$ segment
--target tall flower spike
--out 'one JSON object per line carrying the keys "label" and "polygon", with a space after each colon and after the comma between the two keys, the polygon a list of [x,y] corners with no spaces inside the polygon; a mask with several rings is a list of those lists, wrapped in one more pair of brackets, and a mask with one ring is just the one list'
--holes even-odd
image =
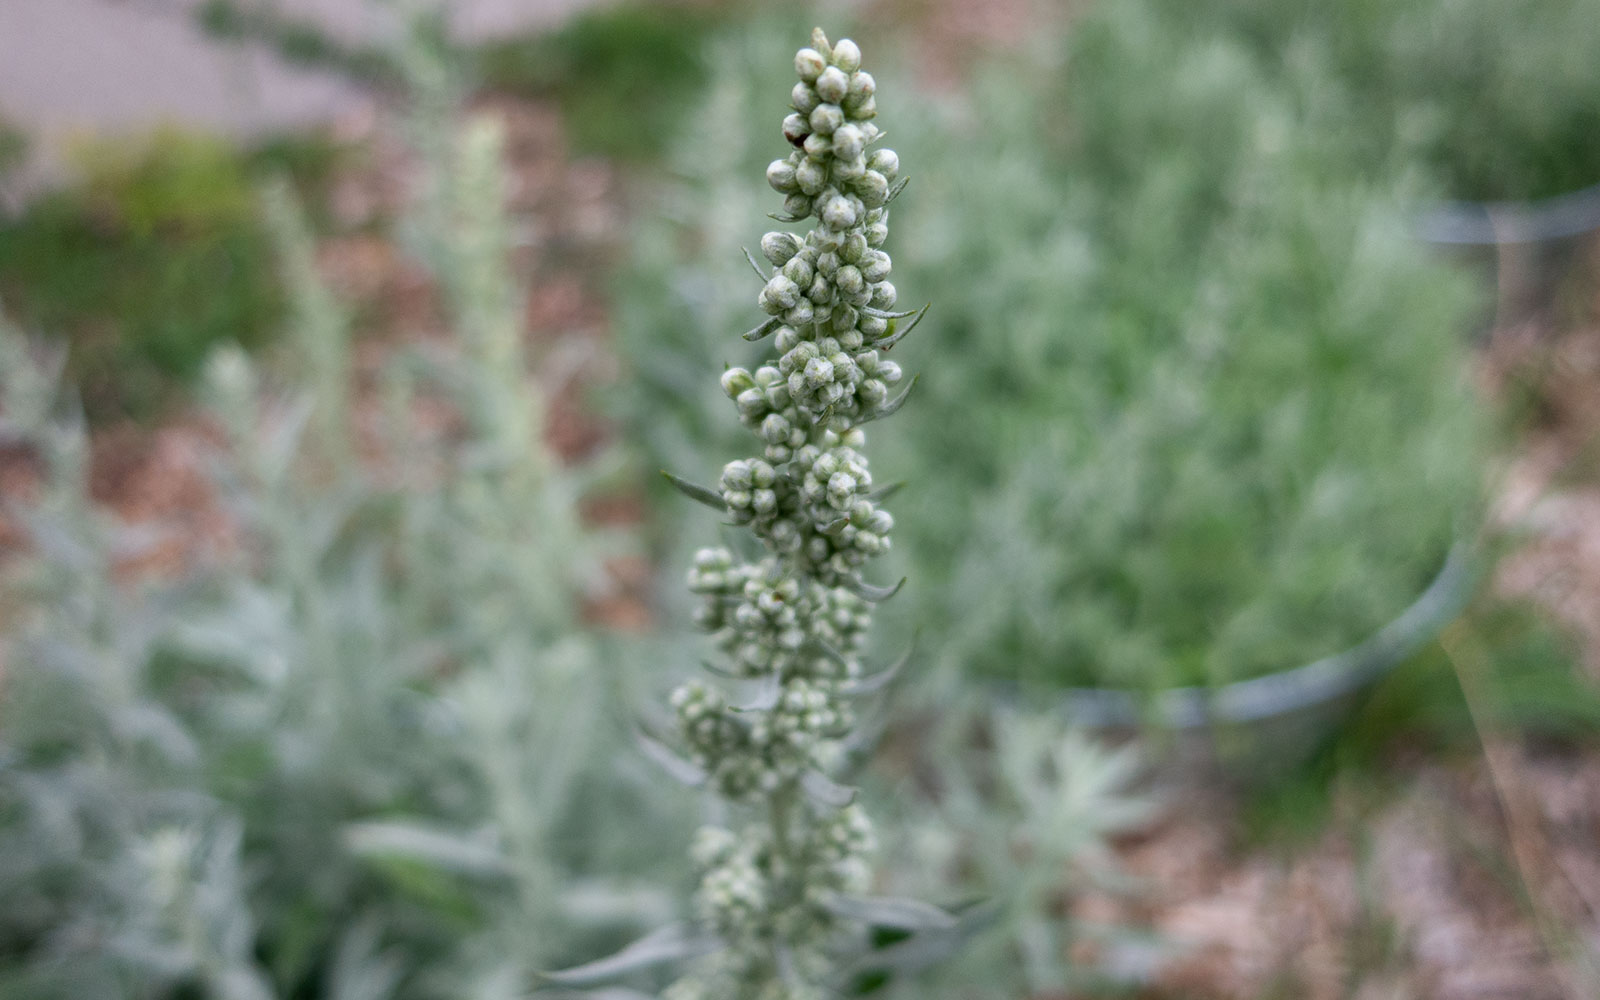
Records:
{"label": "tall flower spike", "polygon": [[[761,253],[774,269],[755,299],[769,320],[748,334],[771,344],[776,354],[754,372],[735,367],[721,381],[742,422],[761,440],[760,453],[727,463],[714,490],[674,481],[754,532],[766,549],[762,558],[743,562],[726,548],[704,548],[695,556],[687,586],[703,600],[695,615],[726,660],[716,671],[740,691],[697,679],[672,694],[679,743],[712,790],[750,813],[739,829],[705,828],[692,853],[701,875],[696,914],[723,947],[665,993],[667,1000],[774,1000],[823,996],[839,955],[860,938],[874,902],[858,895],[868,889],[873,832],[866,815],[828,773],[841,758],[853,725],[852,696],[863,692],[861,659],[873,599],[891,592],[862,581],[864,563],[889,551],[894,520],[875,497],[862,423],[897,410],[901,368],[883,354],[896,340],[896,292],[886,251],[890,202],[901,183],[897,155],[878,145],[874,78],[861,68],[861,50],[849,39],[831,45],[819,28],[794,58],[798,78],[781,131],[791,151],[767,167],[767,181],[784,199],[780,221],[816,220],[809,233],[771,232],[761,239]],[[895,911],[944,914],[906,904]]]}

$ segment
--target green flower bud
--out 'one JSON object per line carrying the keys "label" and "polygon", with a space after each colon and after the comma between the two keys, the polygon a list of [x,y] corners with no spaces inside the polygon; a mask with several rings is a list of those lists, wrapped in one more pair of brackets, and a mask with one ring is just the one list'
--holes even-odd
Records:
{"label": "green flower bud", "polygon": [[893,149],[884,148],[873,151],[867,158],[867,164],[869,169],[883,175],[885,179],[892,182],[898,176],[899,162],[897,155]]}
{"label": "green flower bud", "polygon": [[876,115],[875,97],[867,96],[854,103],[851,112],[852,118],[858,121],[868,120]]}
{"label": "green flower bud", "polygon": [[858,330],[864,337],[877,338],[886,334],[888,326],[887,320],[876,316],[863,316],[858,323]]}
{"label": "green flower bud", "polygon": [[839,253],[841,260],[850,264],[858,264],[866,253],[868,249],[864,234],[852,231],[841,246]]}
{"label": "green flower bud", "polygon": [[882,381],[874,378],[866,378],[858,388],[858,395],[864,405],[870,410],[881,406],[888,400],[888,388]]}
{"label": "green flower bud", "polygon": [[761,249],[764,257],[774,266],[782,266],[797,255],[804,244],[800,237],[792,233],[775,231],[766,233],[761,239]]}
{"label": "green flower bud", "polygon": [[870,282],[879,282],[888,277],[891,271],[891,260],[889,255],[879,250],[872,250],[864,257],[861,266],[861,276]]}
{"label": "green flower bud", "polygon": [[816,161],[820,164],[829,157],[831,150],[831,137],[820,133],[813,133],[808,135],[802,144],[802,148],[807,158]]}
{"label": "green flower bud", "polygon": [[868,224],[864,229],[864,234],[869,246],[874,247],[880,247],[886,242],[888,235],[888,228],[886,224],[880,221],[875,221]]}
{"label": "green flower bud", "polygon": [[750,374],[746,369],[739,367],[726,369],[721,378],[721,385],[725,393],[731,398],[736,398],[741,392],[754,387],[755,383]]}
{"label": "green flower bud", "polygon": [[860,128],[853,124],[842,124],[834,129],[832,135],[832,155],[842,161],[853,161],[862,155],[865,141]]}
{"label": "green flower bud", "polygon": [[794,326],[804,326],[813,322],[814,318],[813,308],[810,301],[802,297],[798,299],[795,305],[781,314],[784,322]]}
{"label": "green flower bud", "polygon": [[840,255],[832,250],[819,255],[816,266],[819,273],[831,280],[836,273],[840,265]]}
{"label": "green flower bud", "polygon": [[799,218],[803,218],[812,214],[813,207],[811,199],[802,193],[787,195],[783,204],[783,209],[788,215]]}
{"label": "green flower bud", "polygon": [[763,418],[769,408],[766,395],[761,389],[752,388],[738,394],[735,401],[742,417],[752,420]]}
{"label": "green flower bud", "polygon": [[859,350],[864,345],[864,335],[860,329],[851,329],[839,334],[837,338],[842,348],[847,351]]}
{"label": "green flower bud", "polygon": [[807,116],[822,100],[814,89],[804,82],[795,84],[791,92],[791,103],[797,112]]}
{"label": "green flower bud", "polygon": [[834,283],[841,291],[851,295],[859,293],[865,287],[862,273],[856,266],[847,264],[839,267],[833,279]]}
{"label": "green flower bud", "polygon": [[825,225],[836,231],[842,231],[854,225],[858,217],[858,212],[845,196],[834,195],[824,206],[820,214]]}
{"label": "green flower bud", "polygon": [[889,182],[881,173],[870,169],[865,171],[861,177],[854,182],[854,188],[858,193],[864,205],[869,208],[877,208],[883,206],[887,201],[889,189]]}
{"label": "green flower bud", "polygon": [[726,464],[721,476],[721,484],[724,490],[731,490],[748,489],[752,484],[752,472],[749,464],[743,460],[735,460]]}
{"label": "green flower bud", "polygon": [[861,62],[861,53],[858,46],[851,40],[847,38],[838,41],[833,45],[832,63],[845,73],[851,73],[859,69]]}
{"label": "green flower bud", "polygon": [[850,74],[848,89],[848,96],[858,100],[875,95],[875,80],[871,74],[865,71],[857,71]]}
{"label": "green flower bud", "polygon": [[830,137],[844,123],[844,115],[842,109],[835,103],[822,103],[811,111],[808,120],[812,130],[816,133]]}
{"label": "green flower bud", "polygon": [[786,352],[792,349],[799,341],[799,334],[794,328],[787,326],[780,326],[774,333],[774,347],[781,352]]}
{"label": "green flower bud", "polygon": [[782,273],[801,288],[808,288],[813,278],[814,274],[812,265],[799,256],[790,259],[783,267]]}
{"label": "green flower bud", "polygon": [[816,78],[815,85],[816,91],[823,101],[837,105],[848,94],[849,86],[849,76],[845,71],[836,66],[829,66]]}
{"label": "green flower bud", "polygon": [[883,309],[890,309],[895,305],[897,298],[897,292],[893,284],[888,281],[882,281],[873,286],[871,305],[876,308]]}
{"label": "green flower bud", "polygon": [[832,382],[833,378],[833,365],[824,358],[812,358],[806,365],[804,369],[805,383],[812,388],[819,388]]}
{"label": "green flower bud", "polygon": [[798,189],[796,181],[796,169],[786,160],[774,160],[769,165],[766,172],[767,181],[774,190],[784,194],[792,193]]}
{"label": "green flower bud", "polygon": [[763,290],[771,302],[779,306],[781,310],[793,307],[800,300],[800,290],[796,283],[781,273],[771,278]]}
{"label": "green flower bud", "polygon": [[800,49],[796,54],[794,63],[796,72],[802,81],[809,83],[815,82],[827,67],[827,62],[821,54],[814,49],[808,47]]}
{"label": "green flower bud", "polygon": [[835,180],[844,185],[851,185],[858,181],[866,172],[865,159],[859,157],[853,160],[835,160],[832,170],[832,175]]}
{"label": "green flower bud", "polygon": [[819,306],[831,303],[834,297],[833,285],[819,273],[813,279],[807,293],[807,298],[815,305]]}
{"label": "green flower bud", "polygon": [[808,195],[816,195],[825,187],[828,179],[828,172],[826,167],[819,161],[808,158],[802,161],[800,165],[794,170],[794,179],[799,190]]}
{"label": "green flower bud", "polygon": [[786,442],[792,430],[792,425],[782,414],[772,413],[765,418],[760,427],[760,435],[762,439],[770,444],[780,444]]}
{"label": "green flower bud", "polygon": [[819,351],[817,346],[814,342],[802,341],[779,359],[778,370],[786,376],[795,371],[803,369],[809,361],[819,356]]}
{"label": "green flower bud", "polygon": [[785,139],[795,146],[800,146],[811,131],[806,118],[797,112],[789,115],[784,119],[782,129]]}

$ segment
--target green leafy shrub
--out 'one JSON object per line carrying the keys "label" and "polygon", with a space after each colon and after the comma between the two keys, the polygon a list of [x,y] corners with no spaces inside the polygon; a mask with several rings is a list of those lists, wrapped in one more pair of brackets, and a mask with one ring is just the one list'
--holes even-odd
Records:
{"label": "green leafy shrub", "polygon": [[[1469,525],[1480,474],[1481,432],[1459,341],[1475,299],[1465,278],[1418,254],[1405,230],[1400,198],[1345,178],[1325,157],[1316,104],[1277,90],[1236,45],[1156,47],[1137,35],[1115,80],[1076,79],[1107,61],[1067,61],[1079,160],[1052,161],[1030,139],[1034,106],[1019,97],[1011,114],[984,121],[989,141],[973,149],[967,170],[925,177],[942,212],[907,212],[912,238],[905,273],[944,291],[924,334],[967,358],[960,379],[929,377],[933,405],[963,416],[936,449],[920,449],[906,503],[978,526],[970,535],[939,530],[917,540],[929,574],[951,581],[939,618],[962,622],[944,649],[963,668],[1032,684],[1102,684],[1138,688],[1222,683],[1304,663],[1356,643],[1407,606],[1439,568],[1452,538]],[[974,126],[958,117],[917,131],[918,136],[956,135]],[[1179,77],[1196,83],[1176,108]],[[1134,150],[1120,166],[1117,136]],[[1108,30],[1089,21],[1079,38]]]}
{"label": "green leafy shrub", "polygon": [[138,142],[98,141],[77,151],[82,177],[67,187],[42,195],[0,226],[0,294],[23,324],[63,338],[72,346],[69,369],[91,417],[155,415],[167,398],[197,375],[210,348],[226,341],[253,347],[265,341],[282,318],[283,298],[272,262],[271,243],[257,211],[255,188],[269,171],[288,167],[309,185],[327,173],[334,151],[319,140],[277,141],[243,154],[219,139],[166,130]]}
{"label": "green leafy shrub", "polygon": [[1276,74],[1309,55],[1327,66],[1330,84],[1349,93],[1359,110],[1347,133],[1358,167],[1387,169],[1418,161],[1439,177],[1448,195],[1469,200],[1524,199],[1557,195],[1600,183],[1600,80],[1592,70],[1592,55],[1600,41],[1600,5],[1593,0],[1536,0],[1511,7],[1493,0],[1371,0],[1334,4],[1277,0],[1208,0],[1195,4],[1143,6],[1143,14],[1202,37],[1227,36],[1249,45]]}

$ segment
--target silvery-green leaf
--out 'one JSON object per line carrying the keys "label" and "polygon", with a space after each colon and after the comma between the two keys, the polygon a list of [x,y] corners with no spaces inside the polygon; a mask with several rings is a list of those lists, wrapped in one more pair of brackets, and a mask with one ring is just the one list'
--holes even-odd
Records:
{"label": "silvery-green leaf", "polygon": [[851,591],[864,599],[874,603],[881,603],[896,595],[906,582],[906,578],[902,577],[898,582],[891,587],[884,587],[871,584],[859,578],[853,578],[847,581],[845,585]]}
{"label": "silvery-green leaf", "polygon": [[839,784],[821,773],[813,770],[805,773],[801,780],[802,789],[814,800],[821,804],[834,808],[842,808],[851,804],[856,797],[857,789]]}
{"label": "silvery-green leaf", "polygon": [[643,752],[665,770],[673,778],[690,787],[697,787],[705,782],[707,775],[703,768],[683,758],[662,742],[640,729],[635,731],[635,739]]}
{"label": "silvery-green leaf", "polygon": [[776,706],[782,694],[782,685],[779,674],[775,671],[760,680],[756,695],[749,703],[732,707],[735,712],[768,712]]}
{"label": "silvery-green leaf", "polygon": [[861,417],[858,423],[863,423],[889,416],[898,411],[905,403],[917,382],[919,376],[914,375],[907,384],[905,389],[896,397],[877,409]]}
{"label": "silvery-green leaf", "polygon": [[781,324],[781,320],[777,317],[772,317],[741,335],[743,339],[750,342],[760,341],[777,329]]}
{"label": "silvery-green leaf", "polygon": [[872,347],[886,352],[911,332],[926,314],[932,303],[930,303],[924,305],[921,309],[916,311],[911,321],[901,328],[897,328],[882,338],[873,342]]}
{"label": "silvery-green leaf", "polygon": [[752,268],[765,284],[770,278],[770,277],[746,247],[741,247],[745,257],[750,264]]}
{"label": "silvery-green leaf", "polygon": [[687,496],[719,512],[726,512],[727,506],[720,493],[716,491],[676,476],[666,470],[662,470],[662,475],[673,485]]}
{"label": "silvery-green leaf", "polygon": [[823,904],[824,908],[835,915],[874,926],[910,930],[948,930],[957,927],[957,918],[949,912],[925,902],[911,899],[888,897],[871,897],[836,894],[829,897]]}
{"label": "silvery-green leaf", "polygon": [[916,644],[915,635],[910,646],[900,659],[888,667],[873,674],[847,683],[842,687],[843,693],[850,695],[859,695],[875,693],[887,686],[909,662],[915,652]]}
{"label": "silvery-green leaf", "polygon": [[673,923],[658,929],[628,945],[612,955],[592,962],[562,970],[540,973],[542,978],[564,985],[582,986],[599,983],[651,966],[697,957],[713,951],[717,945],[716,940],[694,933],[687,924]]}
{"label": "silvery-green leaf", "polygon": [[978,901],[953,907],[948,911],[956,916],[956,926],[939,929],[928,929],[915,932],[909,937],[863,955],[846,970],[846,978],[874,971],[889,971],[909,974],[923,970],[948,958],[959,950],[970,939],[994,923],[1002,912],[1002,907],[993,901]]}
{"label": "silvery-green leaf", "polygon": [[866,498],[875,503],[881,503],[901,491],[907,484],[903,481],[898,481],[886,485],[874,491],[868,493]]}
{"label": "silvery-green leaf", "polygon": [[359,822],[345,825],[343,832],[345,844],[355,854],[367,857],[399,857],[424,863],[441,870],[476,876],[494,876],[503,874],[509,869],[509,863],[494,843],[484,837],[413,821],[400,820]]}

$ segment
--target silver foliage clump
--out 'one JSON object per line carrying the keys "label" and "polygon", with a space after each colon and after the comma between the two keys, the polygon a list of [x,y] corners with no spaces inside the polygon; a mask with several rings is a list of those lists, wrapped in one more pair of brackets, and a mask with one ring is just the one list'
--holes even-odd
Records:
{"label": "silver foliage clump", "polygon": [[[592,470],[561,467],[542,439],[543,399],[523,352],[522,299],[512,270],[499,129],[481,118],[460,127],[447,61],[419,43],[407,52],[424,193],[411,236],[439,286],[450,335],[393,357],[374,378],[385,412],[378,433],[358,439],[351,422],[353,346],[347,312],[318,275],[308,229],[283,188],[267,198],[293,304],[288,373],[262,371],[237,349],[213,357],[206,389],[228,446],[211,455],[211,485],[228,514],[231,543],[206,552],[183,578],[117,580],[117,567],[147,540],[111,520],[88,495],[88,434],[59,384],[60,365],[0,323],[0,445],[32,457],[40,488],[4,511],[26,545],[0,567],[0,993],[51,1000],[202,995],[244,1000],[311,995],[337,1000],[462,997],[502,1000],[525,996],[534,970],[659,919],[671,902],[628,882],[648,880],[638,843],[601,819],[626,811],[673,830],[677,797],[661,795],[621,749],[624,727],[604,725],[603,706],[627,679],[605,664],[628,661],[580,623],[579,607],[609,541],[580,525],[574,506]],[[441,411],[462,416],[460,433],[443,436],[425,417]],[[393,458],[386,464],[356,458],[371,449]],[[590,867],[615,877],[582,880]]]}

